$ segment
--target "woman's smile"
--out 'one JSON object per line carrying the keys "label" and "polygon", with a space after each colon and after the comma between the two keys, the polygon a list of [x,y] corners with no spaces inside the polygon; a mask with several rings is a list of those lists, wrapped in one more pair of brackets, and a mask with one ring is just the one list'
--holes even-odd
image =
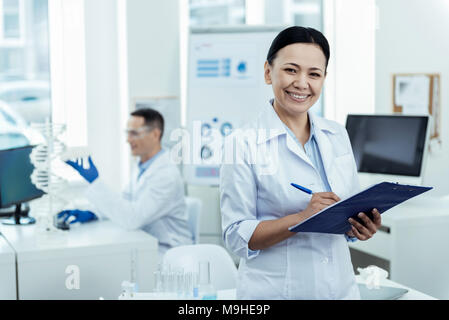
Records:
{"label": "woman's smile", "polygon": [[302,93],[298,93],[291,91],[285,90],[285,92],[289,98],[295,102],[302,103],[306,102],[311,96],[311,94]]}

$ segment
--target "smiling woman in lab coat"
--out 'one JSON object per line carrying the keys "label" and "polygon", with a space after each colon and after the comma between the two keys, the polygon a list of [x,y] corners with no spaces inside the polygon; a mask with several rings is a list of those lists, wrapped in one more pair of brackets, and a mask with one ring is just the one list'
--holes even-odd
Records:
{"label": "smiling woman in lab coat", "polygon": [[[255,121],[246,127],[257,133],[244,139],[238,131],[229,136],[225,142],[224,159],[230,159],[226,146],[232,141],[235,145],[232,164],[225,161],[221,168],[220,191],[223,235],[226,246],[241,258],[238,276],[237,299],[360,299],[347,242],[372,238],[381,224],[380,214],[374,209],[372,221],[365,213],[360,214],[363,224],[351,220],[352,228],[344,235],[289,232],[289,228],[339,200],[359,191],[356,166],[347,132],[344,127],[335,122],[318,117],[309,111],[319,98],[325,78],[329,57],[329,46],[327,40],[319,31],[310,28],[292,27],[284,30],[275,38],[270,48],[265,66],[265,82],[273,87],[274,99],[262,107],[261,112]],[[292,181],[314,191],[312,196],[291,187]]]}

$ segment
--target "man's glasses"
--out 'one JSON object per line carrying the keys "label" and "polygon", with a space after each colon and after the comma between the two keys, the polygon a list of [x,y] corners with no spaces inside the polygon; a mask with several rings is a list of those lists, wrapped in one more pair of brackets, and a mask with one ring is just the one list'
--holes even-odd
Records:
{"label": "man's glasses", "polygon": [[150,132],[153,129],[147,126],[145,126],[137,129],[127,129],[125,130],[125,134],[129,137],[133,139],[137,139],[142,137],[146,134]]}

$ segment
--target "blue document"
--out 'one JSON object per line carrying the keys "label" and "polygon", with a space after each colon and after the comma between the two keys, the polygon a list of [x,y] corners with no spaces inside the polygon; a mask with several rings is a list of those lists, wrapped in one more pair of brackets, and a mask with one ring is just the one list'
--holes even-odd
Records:
{"label": "blue document", "polygon": [[377,208],[381,214],[395,206],[407,200],[432,189],[432,187],[427,187],[404,185],[386,182],[382,182],[360,192],[344,200],[342,200],[326,208],[298,224],[288,229],[293,232],[308,232],[338,234],[344,234],[351,229],[351,224],[347,221],[350,217],[362,223],[361,219],[357,217],[358,213],[363,212],[372,218],[372,209]]}

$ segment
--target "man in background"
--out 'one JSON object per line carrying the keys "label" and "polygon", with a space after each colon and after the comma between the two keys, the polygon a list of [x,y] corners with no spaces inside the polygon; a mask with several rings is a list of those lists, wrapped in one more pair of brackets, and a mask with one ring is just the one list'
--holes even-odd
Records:
{"label": "man in background", "polygon": [[89,156],[89,169],[83,169],[83,160],[79,158],[76,162],[68,161],[66,162],[81,174],[90,184],[85,193],[89,201],[95,208],[93,211],[67,210],[58,214],[66,220],[76,218],[70,223],[83,222],[99,218],[106,218],[129,230],[142,229],[159,240],[159,251],[161,255],[170,248],[180,245],[192,244],[192,236],[188,226],[183,183],[178,167],[169,160],[169,152],[161,148],[161,141],[164,129],[164,119],[160,113],[152,109],[139,109],[131,114],[127,128],[127,141],[130,146],[132,154],[140,159],[134,168],[131,179],[121,196],[109,189],[99,176],[98,170]]}

